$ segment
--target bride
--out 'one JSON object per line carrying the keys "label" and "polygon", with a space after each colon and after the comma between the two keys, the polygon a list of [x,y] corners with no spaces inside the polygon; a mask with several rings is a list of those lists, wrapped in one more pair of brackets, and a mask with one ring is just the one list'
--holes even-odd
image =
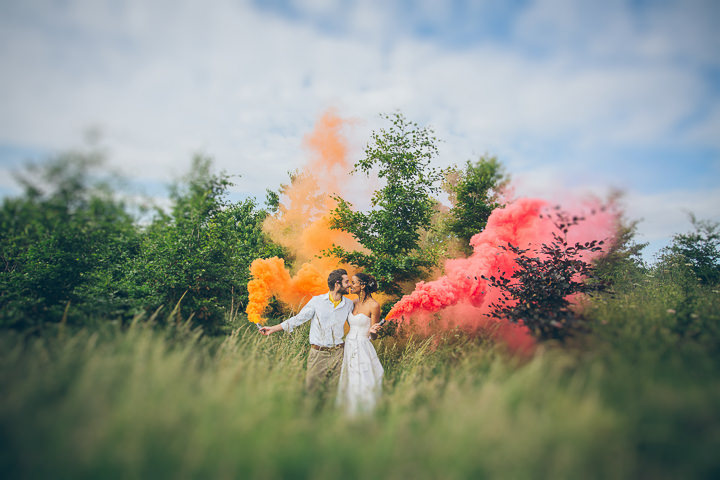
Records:
{"label": "bride", "polygon": [[358,273],[352,277],[351,286],[351,292],[359,296],[354,302],[353,312],[348,315],[348,321],[350,328],[345,340],[344,355],[339,381],[337,401],[338,406],[342,407],[348,415],[353,416],[360,413],[367,413],[373,410],[379,398],[382,388],[383,369],[370,339],[375,337],[380,327],[378,323],[380,319],[380,306],[372,297],[372,293],[378,290],[377,282],[372,276],[362,273]]}

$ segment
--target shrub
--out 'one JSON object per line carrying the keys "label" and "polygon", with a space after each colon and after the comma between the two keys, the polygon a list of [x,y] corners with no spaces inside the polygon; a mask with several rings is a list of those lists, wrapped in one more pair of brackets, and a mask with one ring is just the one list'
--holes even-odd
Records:
{"label": "shrub", "polygon": [[490,276],[482,276],[491,286],[501,289],[501,299],[491,304],[492,316],[527,326],[534,336],[542,340],[555,339],[562,340],[575,333],[587,329],[587,323],[581,315],[572,309],[571,299],[580,293],[590,295],[607,289],[607,283],[596,278],[595,269],[592,263],[581,258],[587,253],[600,251],[604,241],[598,240],[570,245],[567,240],[567,231],[585,218],[570,215],[557,209],[554,214],[553,223],[557,230],[553,234],[553,241],[549,244],[543,244],[537,252],[510,244],[500,247],[515,254],[517,269],[510,278]]}

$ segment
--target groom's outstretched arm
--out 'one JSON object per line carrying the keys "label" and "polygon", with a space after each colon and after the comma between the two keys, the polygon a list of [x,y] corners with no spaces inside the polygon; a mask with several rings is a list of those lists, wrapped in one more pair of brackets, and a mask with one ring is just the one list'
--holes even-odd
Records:
{"label": "groom's outstretched arm", "polygon": [[315,314],[315,310],[312,299],[298,314],[288,319],[280,324],[269,327],[261,327],[260,333],[267,336],[267,335],[284,330],[290,333],[295,328],[313,318]]}

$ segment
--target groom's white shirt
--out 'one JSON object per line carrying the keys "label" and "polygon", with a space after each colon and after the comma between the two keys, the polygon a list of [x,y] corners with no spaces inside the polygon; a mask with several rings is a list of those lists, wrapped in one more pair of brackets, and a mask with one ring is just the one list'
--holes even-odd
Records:
{"label": "groom's white shirt", "polygon": [[343,343],[344,325],[353,308],[353,302],[343,296],[336,308],[330,300],[328,292],[314,297],[306,304],[298,314],[281,323],[283,330],[289,333],[295,328],[311,319],[309,339],[311,344],[326,347],[331,347]]}

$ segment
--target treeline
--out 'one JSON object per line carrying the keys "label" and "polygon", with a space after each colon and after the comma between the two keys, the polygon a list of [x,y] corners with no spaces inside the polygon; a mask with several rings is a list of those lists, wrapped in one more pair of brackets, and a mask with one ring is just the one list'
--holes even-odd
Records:
{"label": "treeline", "polygon": [[29,167],[19,178],[24,190],[18,197],[4,199],[0,211],[0,253],[2,261],[0,277],[0,327],[33,330],[53,323],[84,324],[112,320],[127,321],[139,313],[165,309],[164,316],[177,306],[180,318],[192,317],[209,332],[220,328],[231,309],[240,309],[247,300],[248,267],[252,259],[284,254],[282,250],[264,235],[261,228],[268,211],[251,198],[235,203],[227,199],[231,182],[228,174],[212,172],[209,158],[195,157],[190,172],[170,187],[170,208],[144,208],[130,203],[120,193],[119,184],[105,174],[102,155],[97,152],[74,152]]}
{"label": "treeline", "polygon": [[[235,203],[227,199],[232,177],[212,170],[211,159],[195,156],[190,171],[170,187],[168,207],[141,207],[129,202],[117,180],[105,173],[102,152],[71,152],[31,166],[18,176],[23,192],[15,197],[3,199],[0,213],[0,327],[34,332],[58,323],[83,325],[109,321],[127,322],[140,313],[150,314],[162,308],[162,319],[174,311],[179,318],[191,318],[207,332],[220,332],[248,304],[249,265],[254,259],[281,256],[292,265],[292,256],[263,233],[264,218],[276,210],[285,186],[269,193],[263,205],[252,197]],[[444,259],[470,253],[467,245],[472,234],[482,231],[492,210],[503,205],[501,193],[509,178],[496,158],[483,157],[443,171],[432,167],[438,144],[433,132],[396,114],[387,116],[390,126],[375,133],[352,174],[376,173],[386,182],[374,193],[369,211],[361,212],[340,197],[331,224],[353,234],[365,251],[347,251],[337,246],[327,252],[376,276],[383,291],[399,298],[404,287],[424,277]],[[719,223],[692,219],[693,232],[676,235],[654,265],[645,265],[640,254],[645,245],[635,242],[636,222],[619,222],[617,239],[606,256],[595,265],[580,265],[571,249],[559,239],[553,261],[535,258],[536,252],[525,253],[527,267],[512,281],[524,283],[511,295],[526,305],[537,304],[531,312],[503,312],[507,319],[537,318],[539,331],[549,332],[546,323],[569,325],[572,313],[564,303],[566,296],[586,288],[569,280],[581,268],[587,280],[604,286],[596,291],[630,290],[650,278],[663,278],[668,288],[683,288],[690,303],[697,288],[711,289],[720,282]],[[545,298],[554,295],[554,303],[541,302],[530,281],[540,274],[558,281],[537,283]],[[448,195],[452,206],[444,208],[436,197],[442,188]],[[542,338],[562,338],[567,332],[537,334]],[[557,311],[569,318],[557,318]]]}
{"label": "treeline", "polygon": [[[17,176],[24,191],[17,197],[3,199],[0,211],[0,327],[28,330],[59,323],[82,324],[112,320],[126,322],[141,312],[151,314],[162,307],[162,318],[175,308],[179,318],[190,318],[209,332],[221,330],[237,313],[243,313],[248,299],[249,264],[255,259],[279,256],[292,265],[292,255],[263,234],[262,221],[278,208],[280,196],[289,186],[281,184],[275,191],[269,189],[263,205],[251,198],[236,203],[228,200],[231,176],[213,171],[210,158],[195,157],[189,172],[169,188],[170,206],[145,208],[129,203],[118,179],[108,175],[101,150],[67,153],[28,167]],[[438,144],[431,129],[421,127],[398,114],[385,116],[391,126],[374,133],[363,157],[348,174],[367,174],[376,169],[386,185],[375,192],[369,212],[354,211],[350,203],[338,197],[339,206],[333,213],[333,227],[349,231],[365,249],[362,253],[337,248],[317,253],[334,256],[377,276],[382,290],[399,298],[404,286],[424,277],[445,257],[467,253],[469,237],[483,229],[491,211],[499,205],[499,192],[508,179],[497,159],[483,157],[459,167],[439,171],[431,166]],[[442,207],[436,196],[442,187],[450,196],[453,208]],[[290,186],[296,178],[290,173]]]}

